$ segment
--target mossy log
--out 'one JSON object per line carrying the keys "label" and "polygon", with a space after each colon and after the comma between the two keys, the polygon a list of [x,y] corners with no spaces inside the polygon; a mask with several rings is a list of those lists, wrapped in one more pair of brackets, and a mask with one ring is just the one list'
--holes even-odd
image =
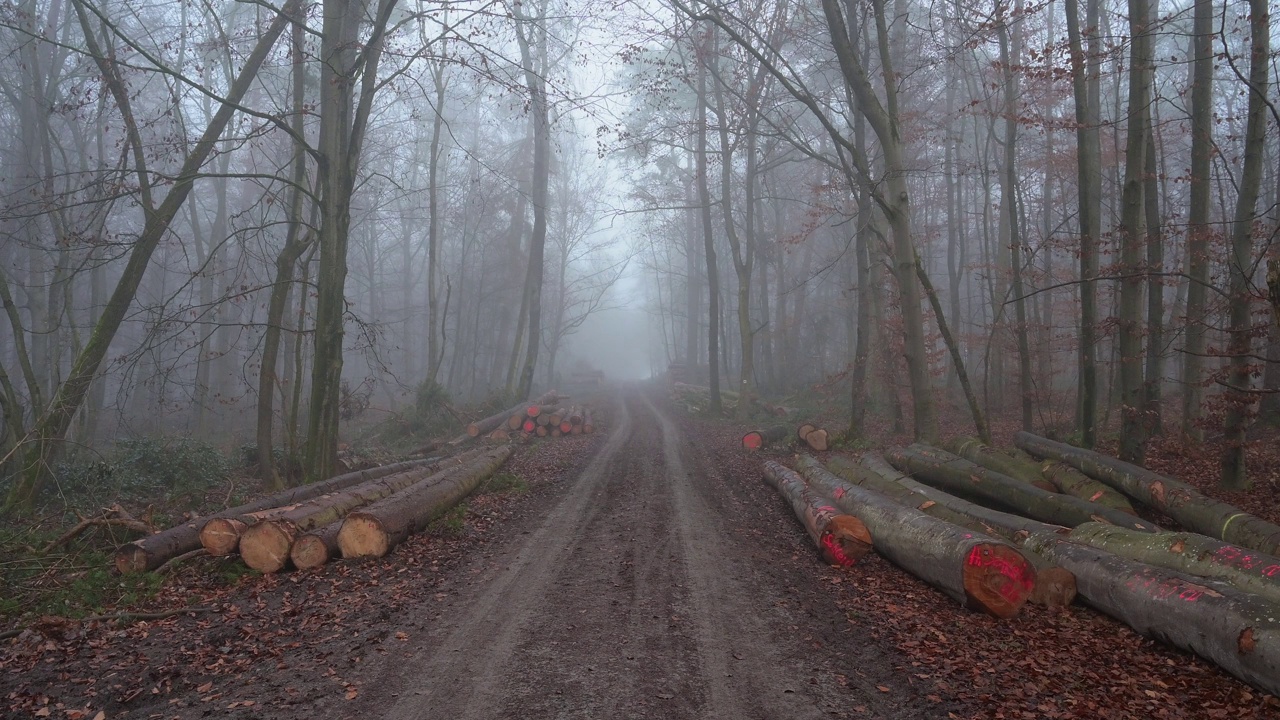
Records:
{"label": "mossy log", "polygon": [[1089,476],[1068,464],[1057,460],[1048,460],[1043,462],[1041,469],[1043,476],[1064,493],[1132,514],[1136,514],[1132,504],[1125,495]]}
{"label": "mossy log", "polygon": [[799,474],[774,461],[766,461],[763,466],[764,479],[789,502],[796,517],[800,520],[826,562],[843,567],[851,567],[872,549],[872,539],[862,521],[854,517],[841,513],[821,496],[810,489]]}
{"label": "mossy log", "polygon": [[1213,499],[1192,486],[1148,469],[1097,453],[1050,440],[1025,432],[1019,432],[1015,437],[1015,444],[1032,454],[1063,461],[1134,499],[1166,514],[1185,529],[1230,543],[1273,555],[1280,555],[1280,526],[1248,513],[1233,505]]}
{"label": "mossy log", "polygon": [[297,504],[325,494],[337,491],[375,479],[439,461],[435,458],[404,462],[343,474],[317,483],[291,488],[243,505],[178,525],[156,534],[123,545],[116,552],[114,562],[116,569],[123,574],[155,570],[172,558],[201,548],[200,531],[209,520],[219,518],[234,518],[277,507]]}
{"label": "mossy log", "polygon": [[1201,656],[1238,678],[1272,694],[1280,695],[1280,606],[1226,584],[1157,567],[1055,536],[1037,534],[1028,540],[1025,546],[1076,574],[1079,596],[1087,603],[1138,632]]}
{"label": "mossy log", "polygon": [[[1066,535],[1068,528],[1047,524],[984,507],[921,484],[901,474],[878,456],[864,455],[862,460],[870,465],[860,465],[840,456],[829,457],[825,468],[811,457],[801,456],[797,461],[797,468],[816,489],[835,498],[838,506],[841,497],[848,492],[845,485],[852,484],[880,493],[900,504],[911,507],[941,520],[1019,545],[1034,532]],[[1028,600],[1035,604],[1058,608],[1069,606],[1076,595],[1074,576],[1069,572],[1031,553],[1023,553],[1036,569],[1036,584]]]}
{"label": "mossy log", "polygon": [[1059,489],[1042,475],[1039,466],[1033,461],[1018,458],[983,443],[979,439],[970,437],[960,437],[951,440],[944,444],[943,449],[981,466],[1049,492],[1058,493]]}
{"label": "mossy log", "polygon": [[337,543],[343,557],[382,557],[411,534],[420,530],[433,520],[441,516],[487,480],[511,455],[511,447],[505,446],[488,451],[466,464],[443,471],[422,482],[355,511],[346,516],[337,535]]}
{"label": "mossy log", "polygon": [[1280,558],[1227,543],[1195,533],[1183,532],[1142,533],[1096,523],[1087,523],[1072,530],[1069,536],[1071,540],[1099,548],[1130,559],[1187,574],[1224,581],[1244,591],[1256,594],[1280,605]]}
{"label": "mossy log", "polygon": [[310,500],[279,516],[256,524],[248,528],[241,537],[240,546],[241,557],[248,566],[263,573],[277,572],[285,568],[289,561],[292,544],[299,535],[342,518],[351,511],[418,483],[448,467],[457,467],[491,450],[474,450],[457,457],[414,468]]}
{"label": "mossy log", "polygon": [[939,449],[915,443],[907,448],[887,451],[886,457],[895,467],[941,489],[998,504],[1043,522],[1071,527],[1092,521],[1105,522],[1123,527],[1151,532],[1158,530],[1157,526],[1135,516],[1067,495],[1047,492],[1015,480]]}

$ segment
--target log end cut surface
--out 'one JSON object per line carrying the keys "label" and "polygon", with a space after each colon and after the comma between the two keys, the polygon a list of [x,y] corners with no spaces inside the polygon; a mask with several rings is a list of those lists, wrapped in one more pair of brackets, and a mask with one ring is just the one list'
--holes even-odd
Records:
{"label": "log end cut surface", "polygon": [[290,556],[295,566],[299,569],[306,569],[319,567],[327,563],[330,559],[329,552],[322,538],[315,535],[303,535],[294,542],[290,552]]}
{"label": "log end cut surface", "polygon": [[971,548],[963,569],[963,585],[970,608],[984,611],[998,618],[1005,619],[1015,616],[1028,599],[1035,587],[1037,575],[1034,568],[1017,549],[1004,545],[989,543],[978,543]]}
{"label": "log end cut surface", "polygon": [[120,574],[140,573],[148,570],[149,556],[145,549],[134,543],[129,543],[118,548],[115,557],[115,565]]}
{"label": "log end cut surface", "polygon": [[242,558],[249,567],[264,573],[277,572],[284,569],[290,557],[290,551],[293,541],[293,534],[282,523],[269,521],[258,523],[247,529],[241,539],[240,548]]}
{"label": "log end cut surface", "polygon": [[223,556],[233,554],[238,548],[241,536],[246,528],[246,523],[235,518],[213,518],[206,523],[201,530],[200,535],[201,544],[212,556]]}
{"label": "log end cut surface", "polygon": [[825,528],[820,540],[823,557],[829,563],[843,567],[850,567],[872,550],[871,535],[863,523],[855,517],[847,515],[841,515],[832,519]]}
{"label": "log end cut surface", "polygon": [[760,449],[764,444],[763,438],[761,433],[757,431],[752,431],[745,434],[742,439],[742,444],[744,448],[754,450]]}
{"label": "log end cut surface", "polygon": [[338,535],[338,545],[344,558],[363,557],[383,557],[390,551],[390,536],[377,518],[359,513],[352,513],[345,518]]}

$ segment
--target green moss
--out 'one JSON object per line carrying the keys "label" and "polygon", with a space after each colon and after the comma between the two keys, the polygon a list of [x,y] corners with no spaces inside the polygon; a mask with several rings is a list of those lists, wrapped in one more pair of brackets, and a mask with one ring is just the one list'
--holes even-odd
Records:
{"label": "green moss", "polygon": [[484,492],[498,494],[506,493],[521,494],[527,492],[529,488],[528,483],[520,477],[510,473],[497,473],[489,478],[484,487]]}

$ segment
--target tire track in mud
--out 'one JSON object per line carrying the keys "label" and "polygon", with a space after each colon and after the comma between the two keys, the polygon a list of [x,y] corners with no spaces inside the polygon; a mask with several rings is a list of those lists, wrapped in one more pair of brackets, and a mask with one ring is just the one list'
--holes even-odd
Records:
{"label": "tire track in mud", "polygon": [[[762,556],[734,539],[734,513],[707,478],[717,469],[700,467],[698,457],[682,457],[680,431],[651,401],[633,389],[616,396],[612,436],[549,510],[522,534],[515,530],[507,543],[456,584],[445,608],[426,608],[418,646],[407,656],[369,666],[361,698],[348,712],[403,720],[425,718],[676,718],[805,720],[822,717],[909,717],[865,684],[836,681],[858,670],[814,667],[844,662],[834,648],[815,652],[806,639],[805,617],[794,616],[788,591],[764,568]],[[851,664],[879,658],[874,651],[860,650],[847,658]]]}

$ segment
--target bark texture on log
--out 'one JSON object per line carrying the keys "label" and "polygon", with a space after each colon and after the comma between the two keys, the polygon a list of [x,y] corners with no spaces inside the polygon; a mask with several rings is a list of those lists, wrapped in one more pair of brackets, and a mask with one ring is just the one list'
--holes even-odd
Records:
{"label": "bark texture on log", "polygon": [[276,518],[258,523],[248,528],[241,537],[240,548],[242,558],[249,567],[264,573],[278,572],[288,564],[291,546],[298,535],[340,519],[352,510],[385,497],[424,480],[446,467],[453,467],[470,462],[474,458],[489,451],[481,449],[470,451],[458,457],[444,460],[387,476],[308,501]]}
{"label": "bark texture on log", "polygon": [[915,443],[908,448],[890,450],[885,456],[896,467],[920,479],[949,491],[968,495],[1005,506],[1029,517],[1049,523],[1071,527],[1091,521],[1105,522],[1123,527],[1151,532],[1160,529],[1153,524],[1129,514],[1088,502],[1076,497],[1047,492],[987,469],[939,449]]}
{"label": "bark texture on log", "polygon": [[1126,624],[1138,632],[1199,655],[1238,678],[1272,694],[1280,695],[1280,606],[1220,582],[1195,577],[1121,557],[1105,551],[1052,536],[1035,535],[1027,541],[1027,547],[1075,573],[1080,595],[1088,604]]}
{"label": "bark texture on log", "polygon": [[493,474],[511,455],[511,447],[505,446],[485,452],[464,465],[444,471],[420,483],[349,514],[345,518],[337,535],[337,543],[343,557],[382,557],[411,534],[420,530],[462,500]]}
{"label": "bark texture on log", "polygon": [[769,444],[778,442],[784,439],[788,436],[789,432],[787,426],[777,426],[762,430],[756,430],[745,433],[742,439],[742,446],[747,449],[753,450],[757,450],[762,448]]}
{"label": "bark texture on log", "polygon": [[1136,513],[1129,499],[1123,494],[1085,474],[1068,464],[1060,461],[1048,460],[1043,463],[1042,468],[1043,476],[1056,486],[1061,492],[1125,512],[1131,514]]}
{"label": "bark texture on log", "polygon": [[199,518],[122,546],[117,550],[114,561],[117,570],[123,574],[155,570],[170,559],[201,547],[200,531],[211,518],[238,517],[254,512],[294,504],[378,478],[434,462],[439,459],[427,459],[398,463],[340,475],[321,482],[289,489],[246,504],[229,509],[205,518]]}
{"label": "bark texture on log", "polygon": [[1195,533],[1181,532],[1141,533],[1095,523],[1088,523],[1071,530],[1069,539],[1137,561],[1191,575],[1221,580],[1242,590],[1262,597],[1280,606],[1280,558],[1227,543]]}
{"label": "bark texture on log", "polygon": [[1058,493],[1058,488],[1042,476],[1040,469],[1034,462],[1017,458],[985,444],[976,438],[962,437],[953,439],[944,445],[944,449],[973,463],[1049,492]]}
{"label": "bark texture on log", "polygon": [[1130,463],[1019,431],[1015,437],[1015,444],[1032,454],[1063,461],[1120,491],[1132,498],[1164,513],[1186,529],[1230,543],[1273,555],[1280,555],[1280,526],[1248,513],[1237,507],[1211,498],[1190,485]]}
{"label": "bark texture on log", "polygon": [[872,550],[873,541],[862,521],[840,512],[822,497],[809,488],[799,474],[773,461],[766,461],[763,468],[764,479],[789,502],[795,515],[802,523],[827,563],[843,567],[850,567]]}
{"label": "bark texture on log", "polygon": [[917,577],[956,599],[971,609],[983,611],[999,618],[1009,618],[1017,614],[1035,588],[1036,572],[1031,562],[1011,544],[934,517],[916,509],[899,504],[883,494],[843,481],[822,469],[815,487],[831,489],[838,507],[863,521],[871,535],[874,547],[879,553]]}
{"label": "bark texture on log", "polygon": [[[856,464],[840,456],[829,457],[826,468],[811,457],[799,456],[797,467],[811,484],[821,492],[833,496],[848,494],[847,486],[851,484],[877,492],[900,504],[916,509],[938,519],[994,537],[999,537],[1019,545],[1034,533],[1067,534],[1068,528],[1042,523],[977,505],[914,481],[898,472],[877,456],[864,455],[862,460],[877,468]],[[1076,594],[1074,577],[1067,571],[1027,552],[1026,557],[1036,568],[1036,585],[1028,599],[1035,604],[1060,608],[1070,605]]]}
{"label": "bark texture on log", "polygon": [[290,550],[290,558],[297,569],[308,569],[324,565],[337,555],[338,551],[337,536],[341,526],[341,521],[335,521],[321,528],[300,535],[294,542]]}

